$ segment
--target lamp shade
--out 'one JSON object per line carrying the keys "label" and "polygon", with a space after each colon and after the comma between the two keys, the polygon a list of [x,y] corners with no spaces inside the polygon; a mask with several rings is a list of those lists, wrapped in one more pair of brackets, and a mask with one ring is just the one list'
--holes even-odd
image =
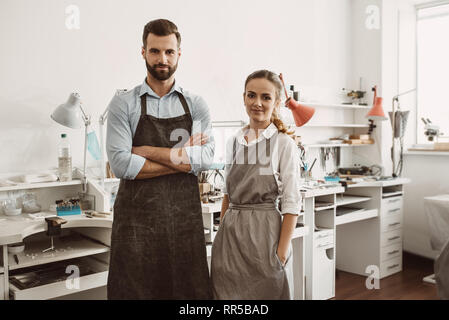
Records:
{"label": "lamp shade", "polygon": [[84,123],[82,117],[80,108],[81,104],[80,95],[77,93],[71,93],[66,103],[59,105],[52,114],[51,117],[52,119],[62,125],[70,128],[77,129],[81,128],[82,124]]}
{"label": "lamp shade", "polygon": [[303,105],[291,98],[289,98],[286,102],[286,106],[291,110],[295,123],[297,127],[300,127],[304,125],[311,119],[315,112],[315,109],[311,107]]}
{"label": "lamp shade", "polygon": [[384,100],[380,97],[375,97],[373,106],[366,116],[368,119],[373,120],[378,120],[380,121],[387,120],[387,118],[384,113],[382,106],[382,100]]}

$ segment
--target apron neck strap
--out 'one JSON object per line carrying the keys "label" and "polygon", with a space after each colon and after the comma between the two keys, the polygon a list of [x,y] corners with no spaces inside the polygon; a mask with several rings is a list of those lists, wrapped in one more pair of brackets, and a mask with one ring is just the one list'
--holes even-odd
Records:
{"label": "apron neck strap", "polygon": [[190,114],[190,110],[189,109],[185,98],[181,92],[177,91],[176,92],[181,103],[185,112],[185,114]]}
{"label": "apron neck strap", "polygon": [[[181,93],[177,91],[176,92],[184,110],[185,114],[190,114],[190,110],[189,109],[185,98],[182,93]],[[142,116],[147,114],[147,110],[146,99],[147,93],[145,93],[140,97],[141,99],[141,114]]]}

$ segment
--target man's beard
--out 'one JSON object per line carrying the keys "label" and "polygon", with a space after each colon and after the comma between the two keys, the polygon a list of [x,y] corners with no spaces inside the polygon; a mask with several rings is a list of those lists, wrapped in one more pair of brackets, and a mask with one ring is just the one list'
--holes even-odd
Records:
{"label": "man's beard", "polygon": [[[155,64],[157,65],[150,66],[146,60],[145,59],[147,69],[150,74],[156,79],[162,81],[169,79],[175,72],[177,69],[178,63],[172,67],[171,67],[167,65]],[[159,71],[155,68],[163,66],[164,66],[168,67],[168,71]]]}

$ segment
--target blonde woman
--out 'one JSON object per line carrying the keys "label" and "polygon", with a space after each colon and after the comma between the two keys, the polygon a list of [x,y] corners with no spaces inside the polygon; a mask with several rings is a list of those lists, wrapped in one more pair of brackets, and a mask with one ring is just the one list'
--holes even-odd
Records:
{"label": "blonde woman", "polygon": [[212,250],[211,277],[215,299],[293,299],[292,253],[291,240],[300,210],[301,196],[299,192],[299,153],[296,145],[279,116],[279,110],[282,85],[278,75],[266,70],[260,70],[249,75],[245,83],[244,103],[249,119],[249,125],[238,132],[228,143],[226,173],[226,189],[220,217],[220,227],[214,241]]}

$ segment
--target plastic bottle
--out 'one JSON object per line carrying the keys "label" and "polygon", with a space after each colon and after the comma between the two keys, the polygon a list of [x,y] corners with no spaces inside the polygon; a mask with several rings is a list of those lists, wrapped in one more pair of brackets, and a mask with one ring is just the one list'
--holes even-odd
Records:
{"label": "plastic bottle", "polygon": [[294,90],[294,85],[290,85],[290,89],[288,93],[289,95],[289,97],[294,98],[293,94],[294,96],[294,92],[295,88]]}
{"label": "plastic bottle", "polygon": [[70,144],[66,134],[61,134],[61,139],[58,146],[58,173],[60,181],[72,181],[72,161]]}

